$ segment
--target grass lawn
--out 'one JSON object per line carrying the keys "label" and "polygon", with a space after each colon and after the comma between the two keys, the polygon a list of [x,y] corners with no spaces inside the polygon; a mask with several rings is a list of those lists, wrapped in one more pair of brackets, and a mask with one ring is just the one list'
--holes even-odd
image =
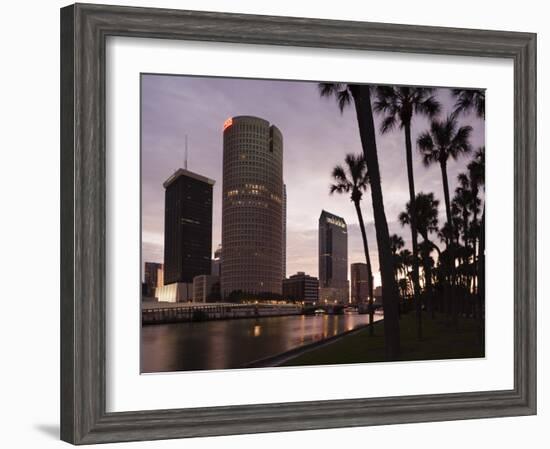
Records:
{"label": "grass lawn", "polygon": [[[440,314],[433,320],[424,312],[423,317],[423,341],[418,341],[416,335],[415,312],[410,312],[400,318],[401,350],[400,361],[471,358],[484,357],[484,349],[479,342],[479,321],[469,318],[459,318],[457,331],[448,315]],[[331,344],[315,349],[284,362],[281,366],[317,365],[359,363],[384,361],[384,351],[383,320],[374,324],[374,336],[370,338],[368,329],[344,337]]]}

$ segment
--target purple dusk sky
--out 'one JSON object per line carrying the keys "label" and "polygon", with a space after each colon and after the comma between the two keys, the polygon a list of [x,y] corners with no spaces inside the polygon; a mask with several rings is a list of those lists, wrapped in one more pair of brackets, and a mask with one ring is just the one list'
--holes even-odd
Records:
{"label": "purple dusk sky", "polygon": [[[341,114],[333,98],[320,98],[316,82],[257,80],[158,75],[142,75],[142,239],[143,261],[163,262],[164,192],[162,184],[177,168],[183,167],[185,138],[188,134],[188,169],[215,180],[213,203],[213,250],[221,243],[222,125],[229,116],[252,115],[266,119],[282,131],[284,142],[284,181],[287,187],[287,276],[302,271],[314,276],[318,276],[318,219],[322,209],[343,217],[348,224],[348,263],[365,262],[355,208],[346,195],[329,195],[332,167],[343,162],[346,153],[362,153],[353,105]],[[398,128],[388,134],[376,133],[386,216],[390,232],[404,237],[406,247],[411,248],[410,228],[399,225],[398,216],[409,200],[403,131]],[[415,184],[416,192],[433,192],[439,201],[440,224],[446,222],[440,166],[424,167],[415,145],[417,135],[429,127],[428,119],[415,117],[412,124]],[[362,203],[376,285],[379,284],[378,259],[370,196],[368,191]],[[474,149],[484,145],[484,121],[472,114],[460,117],[460,125],[471,125],[473,129],[471,141]],[[471,155],[448,163],[448,171],[451,194],[456,186],[456,176],[465,170]],[[450,89],[439,88],[435,93],[442,105],[442,116],[449,114],[454,104]],[[381,119],[375,117],[377,128]]]}

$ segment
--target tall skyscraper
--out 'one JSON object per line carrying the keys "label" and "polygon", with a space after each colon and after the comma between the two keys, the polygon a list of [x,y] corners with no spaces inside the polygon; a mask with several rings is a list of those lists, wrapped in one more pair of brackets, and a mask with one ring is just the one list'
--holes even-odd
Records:
{"label": "tall skyscraper", "polygon": [[164,250],[164,284],[181,283],[192,283],[195,276],[211,273],[212,227],[212,202],[214,181],[185,169],[179,169],[164,182],[165,193]]}
{"label": "tall skyscraper", "polygon": [[320,301],[345,303],[349,302],[349,285],[347,275],[347,261],[348,251],[347,244],[348,240],[347,227],[344,219],[328,212],[323,210],[319,219],[319,267]]}
{"label": "tall skyscraper", "polygon": [[358,304],[365,304],[368,302],[369,284],[367,265],[366,263],[353,263],[350,265],[351,277],[351,302]]}
{"label": "tall skyscraper", "polygon": [[248,294],[261,293],[282,294],[283,263],[283,138],[278,128],[263,119],[250,116],[230,117],[224,124],[223,133],[222,244],[223,251],[222,258],[221,283],[222,294],[225,299],[233,292],[240,291]]}

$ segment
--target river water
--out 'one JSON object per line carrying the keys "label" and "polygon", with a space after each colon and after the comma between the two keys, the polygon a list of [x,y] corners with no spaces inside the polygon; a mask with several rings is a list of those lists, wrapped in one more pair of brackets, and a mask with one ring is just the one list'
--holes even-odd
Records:
{"label": "river water", "polygon": [[[253,361],[278,354],[308,343],[322,340],[356,328],[369,322],[369,315],[349,314],[338,315],[265,317],[256,318],[153,325],[142,326],[141,369],[142,373],[238,368]],[[375,314],[374,321],[383,318]]]}

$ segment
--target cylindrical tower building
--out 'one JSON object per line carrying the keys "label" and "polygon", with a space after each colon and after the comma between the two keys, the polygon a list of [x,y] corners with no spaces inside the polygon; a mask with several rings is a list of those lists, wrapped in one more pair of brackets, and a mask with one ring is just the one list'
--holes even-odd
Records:
{"label": "cylindrical tower building", "polygon": [[227,119],[223,128],[222,249],[221,289],[223,297],[227,300],[232,292],[241,292],[247,294],[282,294],[283,264],[283,141],[280,130],[262,118],[247,116],[239,116]]}

